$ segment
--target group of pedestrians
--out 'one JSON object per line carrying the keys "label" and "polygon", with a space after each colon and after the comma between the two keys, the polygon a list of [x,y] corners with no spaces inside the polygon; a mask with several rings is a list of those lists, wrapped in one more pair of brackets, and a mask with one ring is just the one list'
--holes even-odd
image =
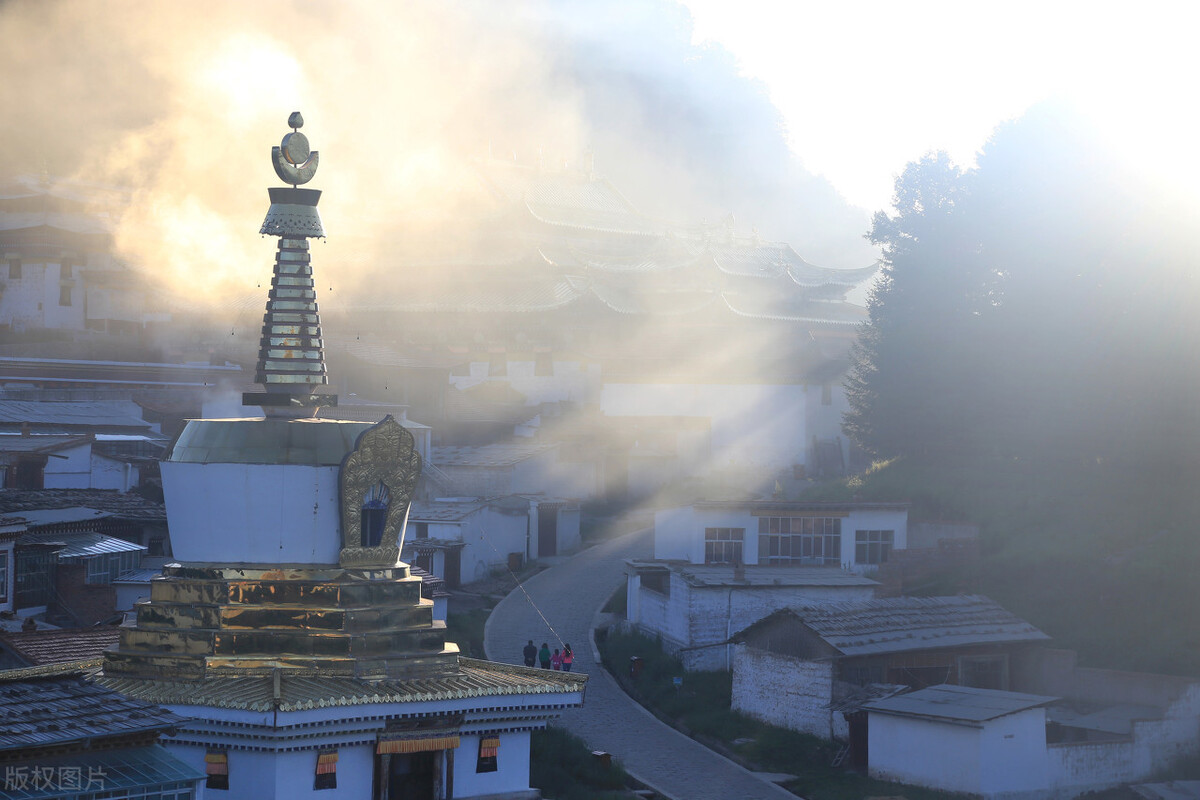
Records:
{"label": "group of pedestrians", "polygon": [[540,649],[534,645],[533,640],[529,640],[523,650],[524,662],[527,667],[536,667],[539,663],[541,668],[570,672],[573,664],[573,652],[569,643],[564,644],[562,651],[554,649],[552,653],[547,643],[543,642]]}

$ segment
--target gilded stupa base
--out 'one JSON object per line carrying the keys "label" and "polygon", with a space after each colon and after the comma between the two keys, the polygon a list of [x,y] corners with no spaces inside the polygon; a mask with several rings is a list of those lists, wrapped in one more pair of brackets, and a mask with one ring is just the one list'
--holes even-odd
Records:
{"label": "gilded stupa base", "polygon": [[322,675],[378,679],[451,673],[457,670],[458,647],[445,641],[445,624],[432,618],[432,601],[421,597],[421,579],[410,576],[407,565],[373,569],[346,569],[335,567],[281,567],[177,564],[165,566],[162,577],[152,580],[150,601],[136,604],[137,627],[122,629],[118,647],[106,654],[105,673],[114,676],[198,680],[217,674],[258,674],[278,668]]}

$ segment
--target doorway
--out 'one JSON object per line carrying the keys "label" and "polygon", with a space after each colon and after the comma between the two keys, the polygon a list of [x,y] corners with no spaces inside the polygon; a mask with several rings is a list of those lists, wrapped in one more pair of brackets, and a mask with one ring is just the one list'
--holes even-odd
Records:
{"label": "doorway", "polygon": [[557,533],[558,513],[562,504],[554,503],[542,503],[537,506],[538,512],[538,558],[557,555]]}

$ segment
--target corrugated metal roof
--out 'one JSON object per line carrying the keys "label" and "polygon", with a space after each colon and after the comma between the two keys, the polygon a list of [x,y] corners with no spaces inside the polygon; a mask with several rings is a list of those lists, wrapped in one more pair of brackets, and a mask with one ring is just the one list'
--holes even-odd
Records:
{"label": "corrugated metal roof", "polygon": [[[0,750],[37,746],[45,747],[90,738],[169,728],[183,722],[183,718],[169,711],[122,695],[110,689],[86,680],[80,675],[48,675],[44,677],[21,677],[13,680],[8,673],[0,672]],[[15,674],[27,673],[23,669]]]}
{"label": "corrugated metal roof", "polygon": [[144,551],[148,548],[118,538],[106,536],[100,533],[88,532],[60,532],[31,533],[24,534],[19,542],[23,544],[62,542],[66,546],[58,552],[59,559],[76,558],[88,558],[101,555]]}
{"label": "corrugated metal roof", "polygon": [[[68,797],[90,796],[101,791],[108,797],[146,797],[151,795],[139,790],[153,791],[153,796],[159,796],[156,789],[165,784],[196,783],[206,777],[201,771],[184,763],[158,744],[145,747],[79,751],[51,758],[22,759],[20,765],[26,776],[54,776],[52,780],[31,779],[19,785],[13,778],[16,773],[9,773],[4,791],[0,795],[7,800],[46,800]],[[64,792],[62,769],[70,769],[78,778],[77,786],[90,792]]]}
{"label": "corrugated metal roof", "polygon": [[121,574],[113,583],[143,583],[148,585],[153,578],[162,574],[162,569],[161,568],[141,568],[127,571]]}
{"label": "corrugated metal roof", "polygon": [[1059,699],[1054,697],[952,685],[938,685],[910,693],[868,702],[863,707],[869,711],[886,713],[895,715],[928,717],[957,722],[978,723],[1046,705]]}
{"label": "corrugated metal roof", "polygon": [[812,608],[798,608],[790,611],[826,642],[845,655],[852,656],[982,644],[1045,641],[1051,637],[984,596],[957,596],[953,597],[905,597],[881,599],[856,604],[833,604]]}
{"label": "corrugated metal roof", "polygon": [[[298,670],[280,670],[280,697],[277,710],[292,711],[340,706],[417,702],[516,695],[568,695],[582,692],[588,676],[584,674],[553,672],[460,657],[458,673],[401,680],[369,681],[302,673]],[[160,681],[104,676],[96,679],[105,686],[122,694],[155,703],[180,706],[206,706],[264,711],[276,709],[271,675],[258,676],[210,676],[199,682]]]}

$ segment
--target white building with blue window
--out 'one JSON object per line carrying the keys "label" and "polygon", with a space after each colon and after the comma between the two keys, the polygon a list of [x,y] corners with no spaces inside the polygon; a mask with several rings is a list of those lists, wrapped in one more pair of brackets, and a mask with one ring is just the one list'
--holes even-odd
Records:
{"label": "white building with blue window", "polygon": [[771,501],[705,501],[656,513],[653,559],[627,562],[627,619],[634,628],[662,639],[664,646],[680,656],[686,669],[729,669],[733,650],[726,642],[730,636],[780,608],[866,601],[873,598],[878,584],[870,577],[893,551],[906,548],[908,506],[904,503],[806,503]]}

